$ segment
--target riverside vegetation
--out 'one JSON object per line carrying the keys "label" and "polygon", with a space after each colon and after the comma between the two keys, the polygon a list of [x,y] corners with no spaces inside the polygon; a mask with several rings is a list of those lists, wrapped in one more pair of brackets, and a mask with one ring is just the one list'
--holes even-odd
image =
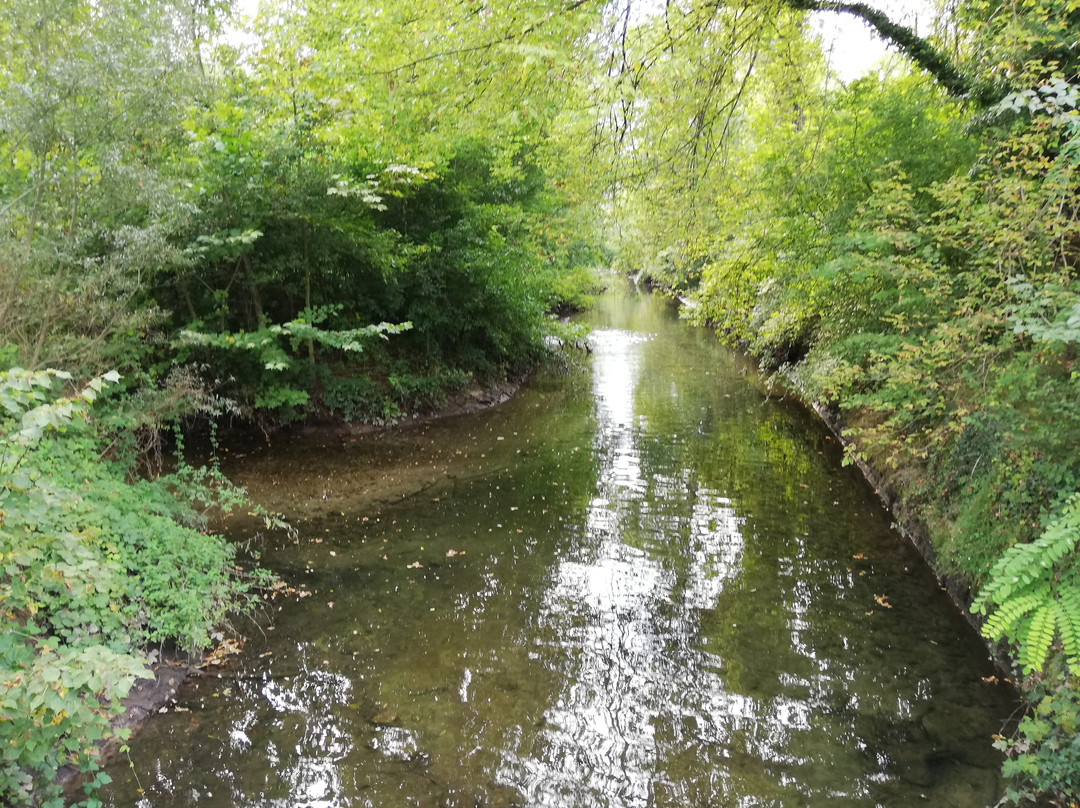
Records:
{"label": "riverside vegetation", "polygon": [[[409,67],[426,52],[409,3],[382,17],[360,2],[336,10],[353,21],[327,17],[323,4],[274,5],[255,24],[261,44],[241,52],[223,34],[233,15],[227,2],[18,1],[0,8],[0,42],[7,57],[0,73],[0,605],[0,803],[9,806],[66,804],[56,776],[63,765],[87,771],[85,804],[95,805],[100,741],[115,739],[109,715],[160,650],[204,651],[229,614],[253,608],[266,577],[246,554],[206,528],[209,515],[252,506],[211,468],[185,466],[163,475],[154,461],[174,425],[221,418],[263,429],[310,417],[381,422],[437,405],[458,388],[495,381],[540,359],[546,334],[557,327],[547,312],[582,305],[594,282],[588,269],[600,256],[589,235],[591,219],[543,167],[555,160],[545,134],[560,101],[539,73],[485,86],[522,57],[516,50],[502,54],[485,77]],[[342,25],[365,33],[363,50],[338,35]],[[442,26],[431,3],[429,25]]]}
{"label": "riverside vegetation", "polygon": [[[266,2],[253,22],[240,19],[227,1],[19,0],[0,8],[0,155],[0,429],[0,605],[6,620],[0,643],[0,799],[11,805],[61,805],[54,772],[65,763],[93,771],[110,710],[161,641],[205,649],[212,630],[266,578],[206,528],[206,511],[241,507],[242,496],[209,467],[154,475],[152,459],[169,425],[225,418],[264,429],[311,417],[383,422],[440,402],[455,389],[500,378],[542,358],[552,313],[587,303],[593,264],[611,261],[694,299],[691,312],[843,416],[853,451],[881,471],[931,537],[937,569],[967,589],[988,637],[1010,651],[1033,707],[1014,737],[1000,738],[1015,802],[1039,795],[1067,806],[1080,796],[1080,596],[1077,589],[1080,294],[1077,192],[1080,5],[1072,0],[942,2],[932,33],[924,37],[860,3],[766,0],[739,3],[527,2]],[[886,69],[844,85],[836,79],[809,25],[810,11],[858,16],[898,50]]]}

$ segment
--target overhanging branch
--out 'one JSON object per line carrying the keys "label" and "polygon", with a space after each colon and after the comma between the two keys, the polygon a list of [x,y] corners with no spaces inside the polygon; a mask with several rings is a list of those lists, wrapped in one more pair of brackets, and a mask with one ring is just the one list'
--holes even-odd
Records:
{"label": "overhanging branch", "polygon": [[952,63],[927,41],[911,29],[895,22],[885,13],[862,2],[846,2],[842,0],[785,0],[791,8],[809,11],[823,11],[849,14],[862,20],[872,27],[879,36],[895,45],[918,66],[930,73],[945,90],[955,97],[968,97],[974,95],[967,79],[954,67]]}

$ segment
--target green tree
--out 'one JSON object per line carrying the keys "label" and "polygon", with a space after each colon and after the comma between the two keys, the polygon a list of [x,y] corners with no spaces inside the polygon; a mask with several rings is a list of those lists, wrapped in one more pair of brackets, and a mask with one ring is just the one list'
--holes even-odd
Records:
{"label": "green tree", "polygon": [[165,2],[44,0],[6,4],[0,12],[0,35],[7,59],[0,75],[0,149],[4,156],[0,170],[0,218],[5,236],[0,246],[0,333],[4,334],[0,350],[30,366],[56,362],[93,371],[102,353],[127,363],[138,342],[115,339],[119,334],[140,332],[155,318],[152,309],[141,305],[147,281],[157,272],[177,267],[185,260],[171,239],[187,212],[177,204],[171,181],[160,172],[159,155],[162,147],[178,134],[176,113],[193,91],[192,46],[181,27],[196,7]]}

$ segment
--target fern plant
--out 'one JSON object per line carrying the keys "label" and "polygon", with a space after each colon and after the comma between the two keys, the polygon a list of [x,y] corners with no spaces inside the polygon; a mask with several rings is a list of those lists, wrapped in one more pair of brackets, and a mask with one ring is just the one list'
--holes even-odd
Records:
{"label": "fern plant", "polygon": [[1017,659],[1026,674],[1042,671],[1056,639],[1060,641],[1070,673],[1080,677],[1080,572],[1074,562],[1077,544],[1080,539],[1080,491],[1070,497],[1062,512],[1034,542],[1012,546],[994,565],[988,581],[973,606],[973,612],[989,615],[981,631],[990,640],[1004,640],[1017,645]]}

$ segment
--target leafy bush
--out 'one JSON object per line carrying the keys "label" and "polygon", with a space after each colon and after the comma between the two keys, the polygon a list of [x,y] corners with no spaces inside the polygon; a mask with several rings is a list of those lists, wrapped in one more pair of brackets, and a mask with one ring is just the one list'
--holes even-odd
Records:
{"label": "leafy bush", "polygon": [[453,370],[444,367],[430,369],[423,373],[414,373],[402,369],[389,375],[389,386],[404,410],[437,407],[446,403],[448,393],[463,387],[471,378],[469,374],[460,370]]}
{"label": "leafy bush", "polygon": [[382,422],[398,418],[403,414],[397,402],[392,399],[390,393],[368,376],[356,377],[333,377],[327,383],[323,392],[323,402],[327,409],[347,421]]}
{"label": "leafy bush", "polygon": [[[214,353],[214,374],[229,371],[229,383],[247,415],[259,411],[270,412],[287,419],[310,403],[309,389],[314,386],[320,366],[316,364],[316,345],[323,355],[358,355],[376,341],[410,329],[412,323],[368,325],[356,328],[325,328],[322,324],[340,314],[341,306],[337,304],[302,310],[293,320],[281,325],[268,324],[252,332],[205,332],[195,325],[180,332],[178,347],[184,360],[189,354],[206,351]],[[307,352],[307,362],[297,359],[303,352]],[[342,391],[332,390],[331,399]]]}
{"label": "leafy bush", "polygon": [[1080,697],[1075,682],[1059,683],[1055,688],[1040,687],[1036,689],[1034,706],[1020,722],[1014,739],[998,738],[994,746],[1009,755],[1003,766],[1003,773],[1013,781],[1006,795],[1017,804],[1027,801],[1032,794],[1057,794],[1071,801],[1062,805],[1076,805],[1075,800],[1080,794],[1080,707]]}
{"label": "leafy bush", "polygon": [[1053,521],[1036,541],[1010,547],[995,564],[973,607],[973,611],[990,616],[983,628],[984,635],[993,640],[1005,640],[1018,645],[1017,659],[1026,674],[1042,671],[1055,640],[1060,640],[1069,670],[1074,675],[1080,675],[1080,572],[1075,564],[1077,544],[1080,540],[1080,493],[1075,493],[1069,500],[1059,517]]}
{"label": "leafy bush", "polygon": [[[240,574],[232,548],[222,538],[205,532],[195,502],[231,508],[243,499],[237,490],[219,486],[215,471],[182,466],[175,474],[150,481],[130,479],[131,466],[111,460],[91,417],[100,391],[119,380],[115,372],[98,377],[69,397],[60,397],[57,386],[71,377],[58,371],[31,372],[15,369],[0,373],[0,612],[4,618],[0,644],[0,799],[5,805],[63,805],[55,779],[60,766],[71,765],[84,772],[97,770],[98,742],[113,738],[109,720],[137,676],[147,675],[145,647],[169,639],[190,650],[205,648],[210,642],[209,631],[242,602],[250,587],[264,576]],[[88,782],[88,793],[105,780],[100,773]]]}
{"label": "leafy bush", "polygon": [[[1028,85],[982,116],[966,123],[967,112],[937,97],[915,75],[857,81],[836,94],[812,86],[757,92],[740,126],[746,140],[732,139],[727,171],[703,182],[715,203],[656,245],[653,264],[690,251],[683,264],[704,261],[694,314],[770,365],[796,358],[807,347],[806,359],[793,371],[801,390],[841,412],[850,453],[868,461],[899,496],[906,513],[928,529],[937,571],[976,594],[989,636],[1007,643],[1014,660],[1043,690],[1035,716],[1023,725],[1007,772],[1022,774],[1027,787],[1060,798],[1077,799],[1076,689],[1080,670],[1080,578],[1077,574],[1080,394],[1080,214],[1080,119],[1074,65],[1034,57],[1007,61]],[[1009,21],[1061,20],[1038,3]],[[670,192],[650,206],[658,218],[679,203]]]}
{"label": "leafy bush", "polygon": [[385,398],[377,383],[368,376],[357,376],[355,377],[334,377],[327,382],[323,391],[323,402],[326,408],[346,421],[355,421],[368,420],[384,411]]}
{"label": "leafy bush", "polygon": [[588,309],[592,304],[596,295],[603,291],[603,285],[598,278],[595,270],[582,266],[576,266],[565,272],[554,273],[549,283],[551,289],[550,298],[547,307],[549,311],[563,314]]}

